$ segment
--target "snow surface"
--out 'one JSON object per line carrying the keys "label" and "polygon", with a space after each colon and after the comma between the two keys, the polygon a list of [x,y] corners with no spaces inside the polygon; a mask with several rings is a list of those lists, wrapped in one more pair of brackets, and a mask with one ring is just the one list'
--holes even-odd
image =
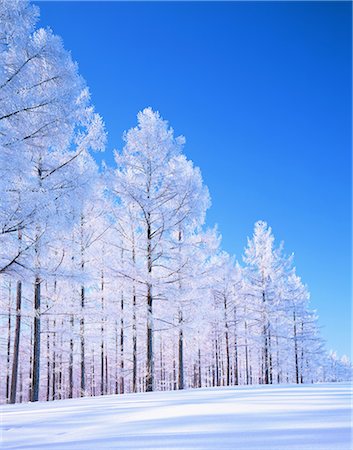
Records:
{"label": "snow surface", "polygon": [[351,389],[350,384],[338,384],[296,385],[206,388],[181,391],[115,395],[29,404],[5,405],[2,409],[2,449],[94,450],[107,449],[202,449],[257,450],[351,450]]}

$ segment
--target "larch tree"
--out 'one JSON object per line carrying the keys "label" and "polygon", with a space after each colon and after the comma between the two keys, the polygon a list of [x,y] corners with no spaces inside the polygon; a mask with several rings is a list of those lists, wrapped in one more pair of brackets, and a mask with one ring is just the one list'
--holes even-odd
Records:
{"label": "larch tree", "polygon": [[118,167],[116,171],[115,192],[121,200],[124,206],[128,208],[134,205],[138,213],[135,226],[136,233],[144,237],[144,248],[137,249],[145,261],[145,272],[144,281],[146,288],[147,321],[146,368],[146,390],[151,391],[154,387],[153,377],[154,373],[153,362],[153,306],[154,300],[163,297],[163,280],[170,275],[167,262],[169,257],[166,247],[170,233],[181,227],[188,214],[193,193],[188,190],[188,186],[182,186],[179,179],[175,177],[175,173],[181,163],[181,149],[184,142],[183,137],[175,138],[172,130],[159,114],[148,108],[138,114],[138,126],[128,131],[125,135],[126,144],[121,154],[116,153],[116,160]]}

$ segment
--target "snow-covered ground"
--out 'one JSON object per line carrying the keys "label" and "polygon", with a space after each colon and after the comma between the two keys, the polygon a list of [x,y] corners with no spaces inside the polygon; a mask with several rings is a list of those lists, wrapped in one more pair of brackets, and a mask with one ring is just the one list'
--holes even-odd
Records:
{"label": "snow-covered ground", "polygon": [[77,399],[31,404],[7,405],[2,407],[2,449],[66,450],[137,449],[192,449],[267,450],[351,450],[351,388],[349,384],[321,384],[323,385],[238,387],[226,388],[209,388],[176,392],[161,392]]}

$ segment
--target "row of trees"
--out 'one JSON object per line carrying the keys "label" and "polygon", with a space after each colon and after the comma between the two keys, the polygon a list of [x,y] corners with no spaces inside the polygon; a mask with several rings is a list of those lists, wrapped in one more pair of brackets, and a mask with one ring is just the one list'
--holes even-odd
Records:
{"label": "row of trees", "polygon": [[138,125],[124,135],[125,147],[115,154],[115,167],[98,167],[90,152],[103,150],[106,139],[103,122],[90,103],[88,90],[68,52],[64,50],[61,40],[49,30],[35,29],[38,8],[22,0],[0,0],[0,90],[1,202],[0,207],[1,355],[0,400],[9,402],[46,400],[90,395],[238,384],[305,382],[340,379],[350,376],[349,361],[326,356],[318,331],[316,314],[309,309],[307,289],[296,274],[292,258],[285,255],[282,246],[276,247],[271,229],[263,222],[256,222],[253,236],[247,243],[242,266],[220,248],[220,238],[216,229],[205,229],[204,222],[210,199],[199,170],[182,153],[184,138],[174,136],[173,131],[157,113],[148,108],[138,114]]}

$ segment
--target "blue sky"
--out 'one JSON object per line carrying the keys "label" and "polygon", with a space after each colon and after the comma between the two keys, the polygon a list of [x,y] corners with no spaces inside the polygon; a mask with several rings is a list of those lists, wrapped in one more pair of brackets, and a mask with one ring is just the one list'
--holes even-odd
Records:
{"label": "blue sky", "polygon": [[186,136],[185,154],[201,168],[204,180],[211,192],[212,204],[207,220],[210,225],[217,223],[222,234],[224,249],[240,258],[256,219],[266,220],[272,227],[277,241],[284,240],[287,253],[294,252],[298,273],[311,290],[311,306],[319,311],[321,331],[329,349],[334,348],[341,354],[350,352],[351,310],[351,66],[351,2],[206,2],[155,3],[115,2],[38,2],[41,12],[41,25],[50,27],[63,38],[65,47],[70,50],[90,88],[96,109],[104,118],[109,135],[108,149],[103,157],[109,165],[113,163],[112,148],[122,148],[121,132],[135,125],[137,112],[147,106],[157,109],[178,133]]}

